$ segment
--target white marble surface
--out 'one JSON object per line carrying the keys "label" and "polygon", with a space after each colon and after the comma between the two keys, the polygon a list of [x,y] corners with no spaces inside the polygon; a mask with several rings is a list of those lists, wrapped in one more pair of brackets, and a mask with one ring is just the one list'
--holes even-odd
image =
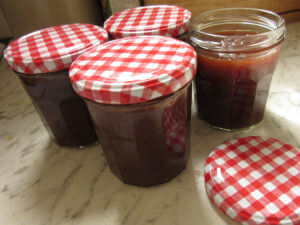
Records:
{"label": "white marble surface", "polygon": [[100,147],[96,146],[83,149],[62,148],[52,143],[30,101],[17,78],[6,66],[2,60],[0,67],[0,214],[0,224],[7,225],[114,225],[194,225],[198,224],[207,225],[214,225],[237,224],[225,216],[210,203],[204,189],[203,165],[207,156],[212,149],[224,141],[239,136],[257,135],[274,137],[300,148],[300,23],[295,23],[288,26],[287,38],[284,44],[277,68],[274,75],[264,121],[256,128],[249,131],[228,133],[208,128],[193,116],[191,157],[187,169],[169,183],[148,188],[142,188],[123,184],[110,172]]}

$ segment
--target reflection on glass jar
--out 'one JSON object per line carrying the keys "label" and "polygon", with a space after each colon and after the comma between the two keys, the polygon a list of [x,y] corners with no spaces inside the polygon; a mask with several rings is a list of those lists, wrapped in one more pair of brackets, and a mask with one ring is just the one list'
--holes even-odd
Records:
{"label": "reflection on glass jar", "polygon": [[[188,155],[186,146],[189,146],[190,139],[189,141],[190,131],[190,119],[191,114],[190,111],[190,107],[186,107],[187,104],[190,105],[190,97],[186,98],[179,98],[176,103],[165,108],[162,115],[162,122],[165,136],[167,157],[169,158],[178,159],[183,158],[187,153]],[[191,94],[191,84],[188,91],[188,96],[192,95]],[[187,125],[188,122],[188,127]]]}

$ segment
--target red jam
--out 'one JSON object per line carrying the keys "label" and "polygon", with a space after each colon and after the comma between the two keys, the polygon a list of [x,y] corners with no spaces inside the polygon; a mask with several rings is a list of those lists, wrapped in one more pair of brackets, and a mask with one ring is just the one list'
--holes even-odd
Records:
{"label": "red jam", "polygon": [[[196,77],[198,112],[199,117],[207,123],[212,126],[231,130],[236,129],[247,128],[260,122],[263,118],[266,100],[267,100],[268,92],[273,72],[275,68],[279,52],[279,45],[267,49],[263,49],[255,52],[221,53],[205,50],[200,48],[196,48],[198,56],[198,71]],[[218,34],[231,36],[253,34],[248,32],[242,32],[231,31]]]}
{"label": "red jam", "polygon": [[92,144],[97,142],[96,134],[86,106],[84,102],[74,91],[69,79],[67,70],[44,74],[33,74],[35,75],[17,73],[25,89],[29,95],[48,132],[56,141],[60,146],[77,147],[81,147]]}
{"label": "red jam", "polygon": [[188,158],[190,149],[191,122],[191,85],[187,85],[186,87],[170,95],[158,98],[148,102],[135,104],[123,105],[111,105],[98,103],[85,99],[93,120],[97,135],[111,170],[111,171],[125,183],[143,186],[148,186],[163,183],[169,181],[186,168]]}

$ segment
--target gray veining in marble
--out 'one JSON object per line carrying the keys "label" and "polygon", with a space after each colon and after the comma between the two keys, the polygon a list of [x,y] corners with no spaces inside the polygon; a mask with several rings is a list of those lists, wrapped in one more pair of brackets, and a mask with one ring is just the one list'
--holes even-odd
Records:
{"label": "gray veining in marble", "polygon": [[300,147],[300,29],[300,22],[288,26],[287,35],[273,79],[264,121],[257,127],[249,131],[228,133],[212,129],[203,124],[193,115],[191,155],[187,169],[169,183],[148,188],[142,188],[123,184],[110,172],[100,147],[94,146],[82,149],[63,148],[50,141],[49,137],[31,103],[17,78],[6,66],[2,59],[0,66],[0,214],[0,224],[11,225],[127,225],[215,225],[236,224],[224,215],[210,203],[206,195],[203,183],[203,164],[210,151],[219,144],[233,137],[253,135],[271,136],[296,146]]}

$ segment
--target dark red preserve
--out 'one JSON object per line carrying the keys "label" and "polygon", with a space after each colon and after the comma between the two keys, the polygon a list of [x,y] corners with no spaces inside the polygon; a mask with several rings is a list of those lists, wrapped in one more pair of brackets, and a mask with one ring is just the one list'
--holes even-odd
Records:
{"label": "dark red preserve", "polygon": [[8,65],[19,77],[32,101],[51,137],[61,146],[80,147],[92,144],[97,142],[97,137],[94,129],[86,106],[84,102],[73,90],[68,74],[68,69],[72,62],[81,54],[90,48],[106,41],[108,36],[106,32],[103,28],[89,24],[67,24],[39,30],[21,37],[10,44],[3,54]]}
{"label": "dark red preserve", "polygon": [[57,143],[62,146],[68,146],[79,147],[91,144],[97,142],[97,137],[86,106],[84,102],[74,91],[70,82],[67,69],[63,71],[49,74],[40,74],[31,75],[18,73],[20,79],[24,87],[31,99],[48,132]]}
{"label": "dark red preserve", "polygon": [[173,94],[145,103],[118,106],[112,105],[100,104],[86,99],[85,101],[89,109],[101,145],[112,172],[118,177],[126,183],[145,186],[166,182],[170,180],[186,168],[190,150],[191,114],[191,84],[181,90]]}
{"label": "dark red preserve", "polygon": [[170,180],[181,172],[186,167],[190,149],[191,93],[191,83],[196,71],[196,53],[192,47],[181,41],[161,36],[137,36],[129,38],[118,39],[96,47],[80,56],[70,68],[70,78],[76,91],[86,102],[90,113],[101,145],[112,172],[125,183],[144,186],[159,184]]}

